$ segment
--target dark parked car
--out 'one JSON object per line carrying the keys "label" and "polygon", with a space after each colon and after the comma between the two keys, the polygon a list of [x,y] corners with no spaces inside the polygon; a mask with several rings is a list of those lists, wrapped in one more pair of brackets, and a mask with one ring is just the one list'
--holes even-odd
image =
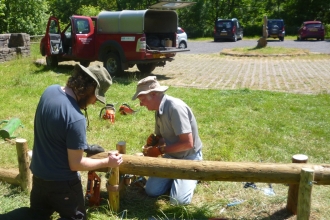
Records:
{"label": "dark parked car", "polygon": [[215,22],[214,31],[214,40],[215,42],[219,40],[225,39],[230,40],[235,42],[239,39],[243,40],[243,28],[240,24],[238,20],[235,18],[231,18],[233,19],[219,19]]}
{"label": "dark parked car", "polygon": [[324,26],[321,21],[304,21],[298,31],[297,40],[304,40],[310,38],[315,38],[318,40],[324,40],[325,32]]}
{"label": "dark parked car", "polygon": [[285,33],[285,27],[283,19],[268,19],[267,23],[268,37],[269,38],[279,38],[280,41],[284,41]]}

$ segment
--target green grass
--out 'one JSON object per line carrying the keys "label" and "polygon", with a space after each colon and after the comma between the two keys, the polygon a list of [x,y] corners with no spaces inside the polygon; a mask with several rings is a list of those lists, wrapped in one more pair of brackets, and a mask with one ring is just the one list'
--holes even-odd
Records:
{"label": "green grass", "polygon": [[[191,41],[211,41],[209,40],[213,41],[213,37],[209,36],[211,37],[194,38],[189,38],[189,37],[188,35],[188,40]],[[243,40],[257,40],[261,37],[263,36],[243,36]],[[284,39],[285,40],[297,40],[297,36],[295,35],[286,35]],[[267,38],[267,40],[278,40],[278,38]],[[327,36],[326,39],[328,39]]]}
{"label": "green grass", "polygon": [[268,46],[264,47],[260,47],[254,46],[256,47],[244,47],[240,48],[224,49],[220,52],[224,53],[223,52],[235,55],[235,54],[240,55],[254,55],[258,56],[265,55],[298,55],[307,55],[309,54],[309,50],[296,48],[276,47],[272,47]]}
{"label": "green grass", "polygon": [[[293,154],[305,154],[309,156],[309,163],[328,163],[330,156],[328,149],[330,138],[330,97],[326,94],[305,95],[264,91],[253,91],[248,89],[236,90],[203,90],[171,87],[166,93],[184,100],[193,110],[198,122],[199,132],[204,145],[203,152],[205,160],[216,161],[290,163]],[[281,184],[273,184],[276,195],[271,197],[263,194],[261,190],[244,189],[242,183],[228,182],[201,182],[197,187],[192,204],[187,206],[170,206],[166,196],[158,198],[148,198],[140,188],[131,187],[122,195],[119,213],[112,213],[108,207],[104,173],[102,177],[102,202],[100,208],[88,208],[89,219],[147,219],[151,217],[158,219],[207,219],[213,217],[224,217],[234,219],[295,219],[285,212],[288,186]],[[39,58],[37,45],[32,45],[32,57],[6,62],[0,64],[0,120],[19,117],[25,128],[18,128],[13,135],[27,139],[29,148],[33,147],[33,123],[35,110],[40,96],[45,88],[53,83],[64,85],[73,68],[72,64],[62,64],[57,68],[52,70],[43,65],[34,64],[34,61]],[[115,125],[99,119],[99,113],[103,106],[97,104],[88,108],[90,127],[87,134],[89,143],[98,143],[107,150],[114,150],[117,142],[123,140],[127,142],[127,155],[139,152],[147,137],[153,130],[153,113],[139,106],[138,101],[131,101],[137,81],[144,76],[137,73],[128,71],[121,77],[116,77],[113,84],[107,94],[107,102],[115,104],[117,110],[121,103],[126,103],[139,112],[134,115],[124,116],[116,113]],[[29,206],[29,194],[20,191],[19,187],[13,186],[6,183],[0,183],[0,214],[25,206]],[[311,219],[327,219],[330,202],[328,186],[315,186],[313,190]],[[16,146],[0,139],[0,167],[5,168],[17,168]],[[226,208],[227,203],[241,199],[246,201],[239,205]],[[263,183],[255,183],[259,188],[268,187]],[[82,172],[84,183],[88,174]]]}

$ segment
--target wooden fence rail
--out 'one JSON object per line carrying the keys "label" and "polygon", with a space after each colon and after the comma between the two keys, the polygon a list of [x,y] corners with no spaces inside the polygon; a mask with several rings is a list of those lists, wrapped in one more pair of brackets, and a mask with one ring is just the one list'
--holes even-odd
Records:
{"label": "wooden fence rail", "polygon": [[[274,163],[233,162],[207,161],[178,160],[161,158],[145,157],[130,155],[123,155],[123,159],[124,161],[119,168],[121,173],[149,176],[153,176],[169,178],[190,179],[206,181],[221,181],[244,182],[282,183],[293,184],[299,184],[301,169],[304,168],[308,168],[313,169],[315,173],[314,180],[316,185],[330,185],[330,164],[296,164],[290,163],[286,164]],[[90,157],[93,158],[103,158],[107,156],[107,153],[101,153]],[[107,169],[100,169],[101,172],[107,172]]]}

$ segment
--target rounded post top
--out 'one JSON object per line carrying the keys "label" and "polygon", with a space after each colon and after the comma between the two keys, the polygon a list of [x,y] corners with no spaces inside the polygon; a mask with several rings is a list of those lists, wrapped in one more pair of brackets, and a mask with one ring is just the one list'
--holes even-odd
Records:
{"label": "rounded post top", "polygon": [[308,159],[308,156],[303,154],[295,154],[297,155],[293,155],[292,158],[292,162],[295,163],[306,163]]}

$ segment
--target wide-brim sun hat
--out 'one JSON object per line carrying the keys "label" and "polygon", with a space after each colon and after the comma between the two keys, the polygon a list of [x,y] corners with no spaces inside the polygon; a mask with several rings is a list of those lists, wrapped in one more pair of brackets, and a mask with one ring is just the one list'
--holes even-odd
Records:
{"label": "wide-brim sun hat", "polygon": [[168,86],[161,86],[157,80],[156,76],[149,76],[147,77],[142,79],[138,82],[136,90],[136,93],[133,95],[132,100],[134,100],[140,95],[147,94],[151,92],[165,92],[168,88]]}
{"label": "wide-brim sun hat", "polygon": [[91,66],[87,68],[79,64],[77,64],[76,63],[75,68],[79,68],[90,76],[96,81],[97,85],[95,91],[95,95],[98,100],[104,104],[106,104],[105,94],[109,88],[112,84],[112,80],[110,75],[106,69],[102,66],[98,64],[96,65]]}

